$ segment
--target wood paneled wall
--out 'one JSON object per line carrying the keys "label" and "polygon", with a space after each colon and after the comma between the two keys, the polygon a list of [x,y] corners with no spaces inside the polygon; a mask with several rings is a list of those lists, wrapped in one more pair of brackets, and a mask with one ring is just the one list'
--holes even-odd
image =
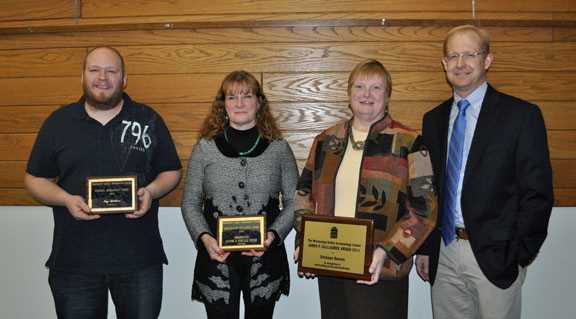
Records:
{"label": "wood paneled wall", "polygon": [[[443,37],[452,26],[468,22],[480,24],[491,32],[493,51],[496,57],[488,78],[498,89],[539,104],[544,112],[552,158],[557,206],[576,206],[576,56],[576,0],[477,0],[474,11],[471,0],[355,0],[236,0],[200,1],[36,0],[0,2],[0,171],[0,205],[36,205],[23,186],[23,175],[30,150],[42,121],[56,108],[76,100],[81,94],[80,79],[82,60],[88,48],[101,45],[118,47],[126,59],[128,76],[128,93],[137,100],[154,106],[164,117],[176,142],[181,159],[186,163],[203,119],[222,78],[232,70],[245,69],[260,78],[278,121],[302,167],[314,136],[322,130],[349,116],[346,92],[346,78],[354,65],[367,58],[376,58],[385,64],[394,77],[391,112],[395,118],[416,129],[420,129],[422,114],[451,95],[440,64]],[[163,200],[165,206],[179,206],[180,189]]]}

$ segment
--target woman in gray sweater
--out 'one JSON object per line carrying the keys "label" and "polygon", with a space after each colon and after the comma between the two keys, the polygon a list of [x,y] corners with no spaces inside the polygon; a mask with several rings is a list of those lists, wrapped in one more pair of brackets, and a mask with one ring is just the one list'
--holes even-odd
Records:
{"label": "woman in gray sweater", "polygon": [[[283,139],[271,114],[268,102],[258,81],[249,72],[235,71],[226,76],[221,85],[200,133],[200,139],[194,147],[188,165],[187,176],[182,205],[182,213],[189,232],[198,250],[195,266],[192,299],[203,302],[209,318],[239,318],[240,290],[244,294],[245,318],[272,318],[275,303],[281,295],[289,293],[289,274],[287,258],[283,242],[293,225],[294,213],[294,196],[298,175],[295,158],[287,142]],[[224,252],[215,238],[218,218],[222,216],[247,216],[252,215],[266,215],[267,232],[264,243],[265,249],[260,251]]]}

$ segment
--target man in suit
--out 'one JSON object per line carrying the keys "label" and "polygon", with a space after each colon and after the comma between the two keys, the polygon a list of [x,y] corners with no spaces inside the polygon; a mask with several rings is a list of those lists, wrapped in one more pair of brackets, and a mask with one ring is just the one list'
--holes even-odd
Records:
{"label": "man in suit", "polygon": [[447,79],[453,88],[453,97],[424,115],[423,137],[430,151],[434,168],[440,211],[436,230],[431,234],[416,261],[417,271],[423,279],[432,283],[432,302],[434,317],[439,319],[460,318],[521,318],[521,290],[527,267],[535,258],[546,237],[549,218],[553,204],[552,179],[545,125],[539,108],[535,105],[500,92],[487,83],[487,73],[495,57],[490,53],[489,36],[486,31],[470,25],[453,28],[445,38],[443,64]]}

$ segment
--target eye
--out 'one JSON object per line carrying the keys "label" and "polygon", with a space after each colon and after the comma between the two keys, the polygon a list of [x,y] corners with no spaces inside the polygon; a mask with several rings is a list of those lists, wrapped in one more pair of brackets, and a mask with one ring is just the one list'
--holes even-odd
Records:
{"label": "eye", "polygon": [[448,61],[452,61],[453,60],[458,59],[459,55],[460,54],[453,53],[448,55],[447,54],[446,58]]}

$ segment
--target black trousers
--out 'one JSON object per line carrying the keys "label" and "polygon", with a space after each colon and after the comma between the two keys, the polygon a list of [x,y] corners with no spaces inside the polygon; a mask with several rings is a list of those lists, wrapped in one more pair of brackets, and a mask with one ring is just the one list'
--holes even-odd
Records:
{"label": "black trousers", "polygon": [[58,319],[107,319],[108,307],[108,291],[110,293],[116,309],[116,315],[118,319],[157,319],[161,310],[162,295],[163,265],[155,265],[140,270],[114,274],[81,274],[50,270],[49,275],[49,281],[55,304]]}
{"label": "black trousers", "polygon": [[239,253],[233,253],[228,256],[227,264],[229,265],[230,291],[230,303],[224,306],[223,304],[215,305],[205,304],[208,319],[236,319],[240,318],[240,293],[242,292],[244,303],[245,319],[272,319],[276,300],[272,299],[267,303],[261,303],[256,304],[252,303],[250,296],[250,271],[252,263],[251,257],[243,256]]}
{"label": "black trousers", "polygon": [[358,318],[367,319],[406,319],[408,312],[408,276],[399,280],[381,280],[372,286],[358,284],[353,280],[332,278],[330,277],[319,277],[318,280],[321,308],[321,315],[322,319],[354,319]]}

